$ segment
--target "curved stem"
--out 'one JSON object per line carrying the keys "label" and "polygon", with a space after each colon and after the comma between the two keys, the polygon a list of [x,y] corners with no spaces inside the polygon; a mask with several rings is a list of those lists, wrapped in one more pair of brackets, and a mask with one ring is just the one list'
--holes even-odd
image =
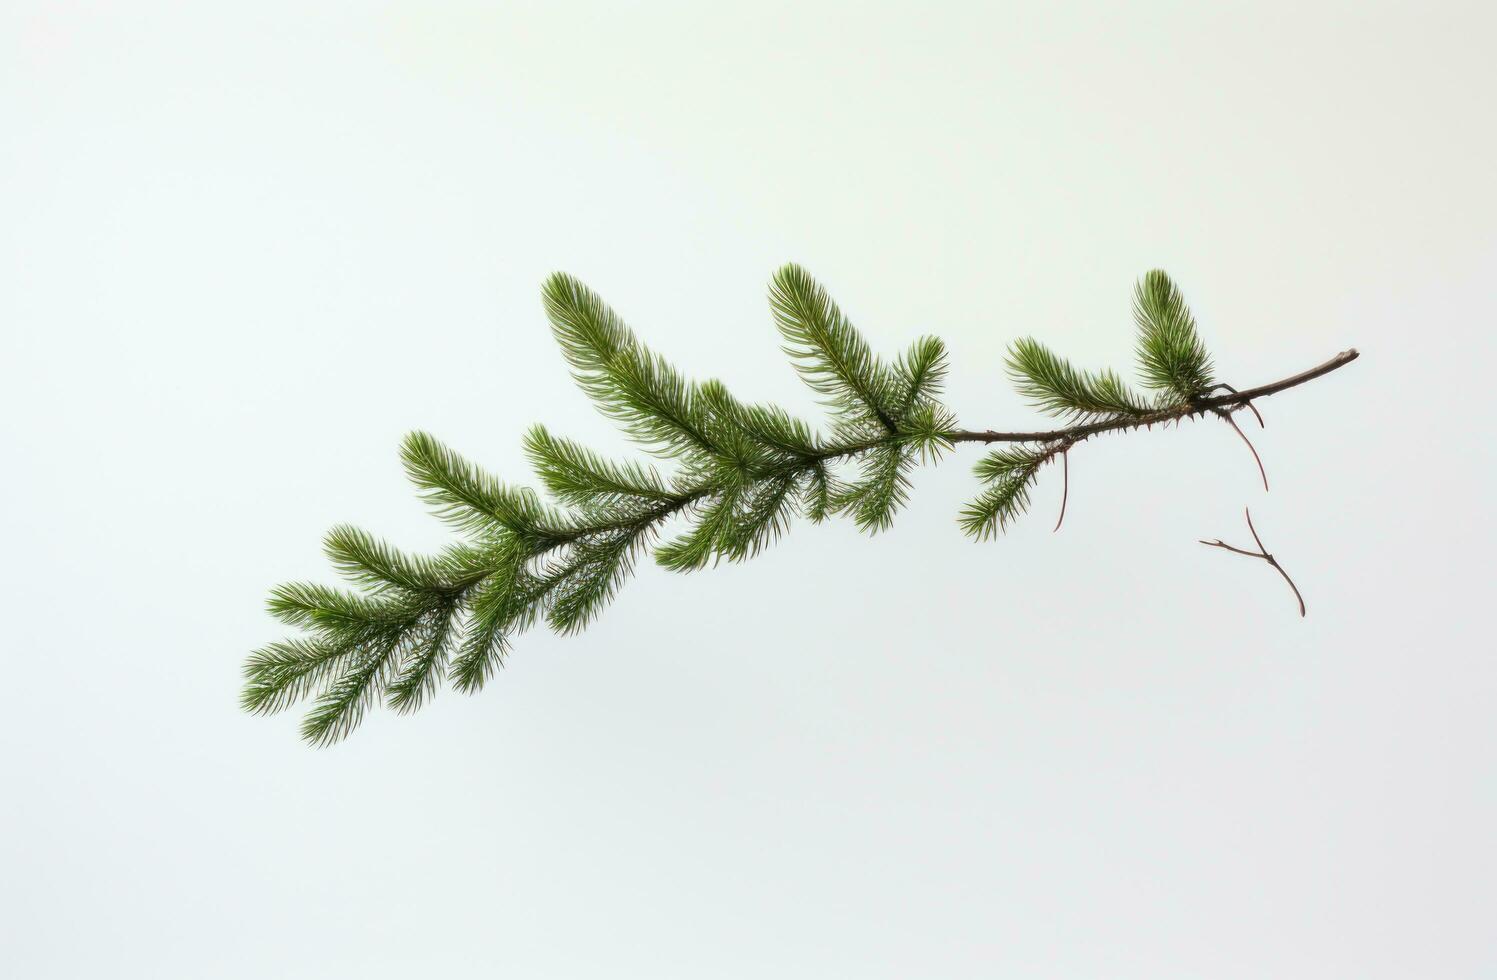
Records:
{"label": "curved stem", "polygon": [[1265,491],[1269,492],[1269,486],[1264,465],[1254,445],[1227,411],[1218,411],[1219,415],[1230,425],[1247,446],[1252,454],[1259,469]]}
{"label": "curved stem", "polygon": [[1257,398],[1266,397],[1308,382],[1336,370],[1357,359],[1359,352],[1353,349],[1340,353],[1318,366],[1281,380],[1253,388],[1205,398],[1180,406],[1123,418],[1083,424],[1061,429],[1023,432],[981,431],[961,430],[948,433],[949,440],[955,443],[972,442],[986,443],[1003,442],[1047,442],[1068,439],[1074,442],[1105,432],[1134,429],[1182,419],[1209,411],[1249,405]]}
{"label": "curved stem", "polygon": [[1068,467],[1068,451],[1062,451],[1061,455],[1063,467],[1063,493],[1059,516],[1052,533],[1057,532],[1060,528],[1065,516],[1068,497],[1069,476]]}

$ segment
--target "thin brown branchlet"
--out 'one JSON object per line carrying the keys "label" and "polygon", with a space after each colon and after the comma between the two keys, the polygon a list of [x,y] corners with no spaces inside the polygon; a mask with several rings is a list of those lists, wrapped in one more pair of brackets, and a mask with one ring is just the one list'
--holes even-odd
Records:
{"label": "thin brown branchlet", "polygon": [[1287,572],[1272,554],[1268,552],[1254,526],[1249,509],[1245,507],[1245,515],[1247,524],[1259,550],[1255,552],[1249,551],[1227,544],[1220,539],[1209,541],[1202,539],[1200,543],[1207,546],[1220,548],[1234,553],[1262,560],[1279,572],[1291,588],[1298,603],[1299,611],[1302,618],[1306,615],[1306,604],[1297,586]]}

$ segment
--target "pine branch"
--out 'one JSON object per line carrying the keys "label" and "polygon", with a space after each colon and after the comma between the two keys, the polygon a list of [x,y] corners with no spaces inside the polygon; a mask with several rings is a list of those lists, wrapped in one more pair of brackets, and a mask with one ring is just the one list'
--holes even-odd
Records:
{"label": "pine branch", "polygon": [[[1080,371],[1030,338],[1014,343],[1007,364],[1020,391],[1042,409],[1072,420],[1067,428],[1022,432],[963,430],[940,398],[949,358],[940,339],[924,336],[890,364],[879,359],[819,284],[797,266],[785,266],[773,278],[769,301],[786,348],[802,376],[830,408],[829,436],[777,406],[741,402],[719,381],[692,382],[643,345],[612,309],[574,278],[559,274],[547,280],[542,295],[554,334],[579,386],[633,438],[676,466],[668,475],[637,461],[615,462],[535,425],[525,437],[525,451],[550,501],[530,488],[503,483],[425,433],[411,433],[400,448],[406,469],[425,501],[464,538],[435,556],[412,556],[348,525],[334,527],[325,540],[326,555],[355,591],[295,582],[271,591],[270,613],[308,634],[264,647],[247,659],[241,703],[247,712],[270,714],[311,699],[301,733],[310,744],[326,745],[344,738],[376,703],[406,713],[427,703],[445,681],[461,693],[476,693],[503,665],[513,638],[540,622],[565,635],[582,630],[617,593],[644,553],[675,572],[752,557],[784,535],[798,515],[817,522],[843,514],[869,534],[887,529],[909,496],[912,469],[966,443],[1011,444],[989,452],[975,467],[984,489],[960,514],[960,527],[978,540],[999,536],[1024,512],[1043,466],[1059,458],[1067,471],[1070,450],[1094,436],[1210,415],[1225,419],[1258,400],[1323,376],[1358,357],[1352,350],[1302,374],[1241,392],[1212,379],[1211,364],[1179,292],[1163,273],[1151,273],[1138,285],[1135,306],[1144,383],[1162,393],[1153,405],[1134,394],[1114,371]],[[680,526],[665,542],[657,541],[672,523]]]}

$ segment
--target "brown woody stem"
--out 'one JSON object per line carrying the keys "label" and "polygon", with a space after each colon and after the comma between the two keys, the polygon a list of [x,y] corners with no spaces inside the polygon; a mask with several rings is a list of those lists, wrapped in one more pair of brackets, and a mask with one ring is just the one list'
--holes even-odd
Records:
{"label": "brown woody stem", "polygon": [[1357,359],[1359,352],[1352,349],[1340,353],[1322,364],[1301,373],[1257,387],[1199,399],[1181,406],[1120,418],[1077,425],[1062,429],[1018,432],[960,430],[948,433],[947,437],[952,443],[973,442],[985,443],[1004,442],[1050,442],[1066,440],[1072,444],[1105,432],[1127,430],[1180,420],[1210,411],[1227,410],[1252,405],[1253,401],[1301,385],[1338,369]]}

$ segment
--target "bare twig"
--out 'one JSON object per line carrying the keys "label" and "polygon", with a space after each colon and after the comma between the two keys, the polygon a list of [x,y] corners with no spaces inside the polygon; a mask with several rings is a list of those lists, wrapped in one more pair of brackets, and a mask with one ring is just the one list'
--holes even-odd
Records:
{"label": "bare twig", "polygon": [[1265,467],[1255,447],[1251,441],[1237,424],[1228,411],[1222,410],[1217,410],[1217,414],[1233,428],[1250,450],[1259,468],[1265,492],[1269,490],[1268,480]]}
{"label": "bare twig", "polygon": [[1059,517],[1052,533],[1058,531],[1060,528],[1065,516],[1068,497],[1068,486],[1069,482],[1068,467],[1068,450],[1061,452],[1063,468],[1063,493]]}
{"label": "bare twig", "polygon": [[1235,553],[1264,560],[1279,572],[1291,588],[1298,603],[1301,617],[1306,616],[1306,605],[1300,592],[1292,579],[1278,562],[1273,555],[1267,552],[1253,524],[1249,509],[1245,508],[1245,516],[1251,533],[1258,547],[1258,552],[1249,551],[1229,545],[1218,539],[1214,541],[1200,540],[1202,544],[1223,549]]}

